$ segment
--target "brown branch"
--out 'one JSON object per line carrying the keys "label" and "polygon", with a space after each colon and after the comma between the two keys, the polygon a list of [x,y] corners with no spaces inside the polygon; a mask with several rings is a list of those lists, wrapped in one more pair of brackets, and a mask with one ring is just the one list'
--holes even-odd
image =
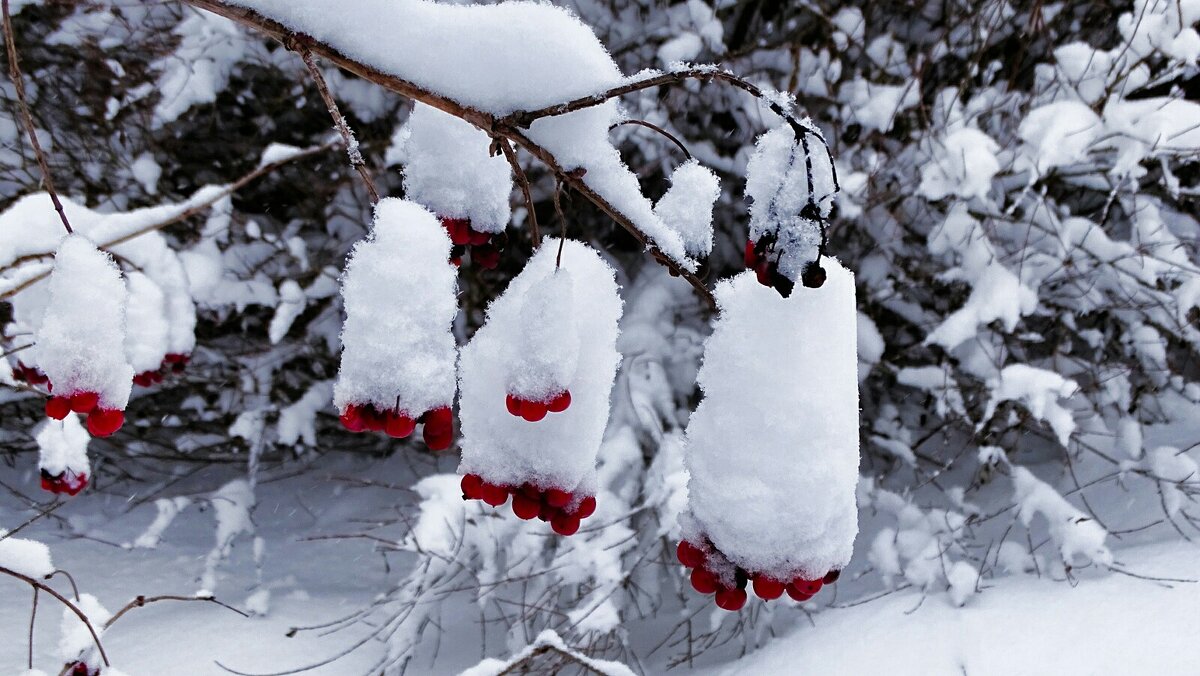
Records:
{"label": "brown branch", "polygon": [[[212,197],[161,221],[157,222],[98,245],[102,250],[114,247],[148,233],[164,228],[192,217],[204,211],[220,200],[234,193],[255,180],[287,164],[325,151],[334,146],[333,142],[306,148],[286,158],[260,166],[220,190]],[[55,252],[42,252],[18,257],[11,264],[0,268],[0,274],[30,262],[53,257]],[[8,299],[49,276],[49,271],[34,276],[17,286],[0,294],[0,301]]]}
{"label": "brown branch", "polygon": [[66,607],[81,620],[89,631],[105,666],[111,666],[106,653],[97,633],[87,616],[73,603],[52,588],[34,579],[12,570],[4,567],[0,567],[0,574],[8,575],[24,582],[39,590],[50,594]]}
{"label": "brown branch", "polygon": [[105,623],[104,629],[108,629],[121,617],[134,608],[141,608],[148,604],[163,601],[200,602],[212,603],[237,613],[243,617],[250,617],[247,613],[220,601],[212,596],[195,596],[163,595],[151,597],[139,595],[124,606]]}
{"label": "brown branch", "polygon": [[511,145],[506,139],[496,139],[496,143],[501,149],[512,169],[515,177],[522,191],[530,221],[533,249],[539,248],[541,240],[534,202],[532,198],[530,186],[527,176],[518,161],[516,154]]}
{"label": "brown branch", "polygon": [[40,168],[44,185],[61,220],[68,234],[73,234],[73,230],[69,222],[55,188],[46,157],[37,137],[35,125],[28,105],[23,76],[19,67],[18,53],[16,48],[14,34],[11,23],[9,0],[0,0],[2,11],[3,34],[6,42],[10,77],[13,82],[25,130]]}
{"label": "brown branch", "polygon": [[691,154],[683,143],[675,136],[661,127],[647,121],[638,119],[628,119],[614,124],[609,127],[610,131],[620,126],[627,125],[635,125],[644,127],[652,130],[658,133],[674,143],[690,162],[693,158]]}
{"label": "brown branch", "polygon": [[27,668],[32,672],[33,666],[34,638],[35,623],[39,598],[39,589],[35,586],[33,589],[33,595],[29,627],[28,642],[28,653]]}
{"label": "brown branch", "polygon": [[300,46],[294,48],[300,55],[305,64],[332,119],[346,146],[351,166],[358,172],[368,192],[372,205],[377,204],[380,198],[379,193],[361,153],[357,139],[339,108],[329,89],[325,79],[314,59],[311,52],[306,48]]}

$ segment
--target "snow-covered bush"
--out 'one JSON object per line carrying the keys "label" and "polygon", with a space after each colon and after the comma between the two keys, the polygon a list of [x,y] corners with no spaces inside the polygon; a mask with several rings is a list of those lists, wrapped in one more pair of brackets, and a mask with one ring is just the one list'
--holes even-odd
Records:
{"label": "snow-covered bush", "polygon": [[[1200,191],[1197,0],[1039,3],[747,3],[562,0],[581,20],[539,4],[357,2],[334,14],[319,0],[236,0],[312,37],[287,46],[319,52],[321,42],[370,69],[319,71],[355,133],[352,155],[364,158],[388,210],[403,197],[429,209],[396,222],[397,248],[377,251],[377,275],[341,272],[372,246],[370,194],[344,156],[303,61],[258,33],[180,3],[14,3],[14,21],[32,105],[69,222],[121,269],[105,300],[124,294],[125,335],[103,354],[135,376],[124,428],[110,439],[88,436],[75,414],[44,422],[54,360],[42,364],[41,328],[54,294],[53,261],[65,234],[22,133],[13,87],[5,82],[0,128],[0,316],[3,326],[0,429],[13,462],[55,473],[82,472],[102,492],[150,467],[156,473],[245,459],[255,472],[336,451],[374,456],[419,451],[384,434],[349,435],[337,421],[346,404],[369,400],[385,414],[436,372],[438,396],[404,406],[446,408],[461,378],[462,472],[513,487],[584,489],[597,510],[569,540],[548,536],[552,528],[460,499],[477,488],[429,462],[410,513],[382,549],[407,551],[416,562],[360,619],[389,640],[389,669],[419,653],[435,600],[470,597],[489,632],[508,637],[514,653],[544,629],[600,658],[638,659],[622,623],[701,607],[675,557],[690,531],[688,484],[770,477],[775,488],[746,519],[811,517],[807,495],[779,496],[788,480],[836,491],[843,521],[855,501],[863,532],[839,583],[839,599],[908,586],[963,606],[991,577],[1032,573],[1064,579],[1122,569],[1114,549],[1123,542],[1188,536],[1197,529],[1195,419],[1200,399],[1193,362],[1200,347],[1200,227],[1194,205]],[[858,315],[797,332],[857,342],[857,365],[828,366],[860,384],[858,491],[850,494],[848,445],[836,478],[737,466],[770,451],[756,446],[819,414],[805,410],[779,428],[739,420],[702,435],[683,431],[714,427],[712,390],[696,386],[707,335],[722,324],[685,281],[715,283],[746,268],[795,302],[837,271],[817,255],[835,256],[852,275]],[[580,377],[606,381],[580,345],[561,340],[586,321],[611,323],[612,297],[579,276],[565,250],[562,279],[517,299],[504,290],[555,267],[550,231],[602,255],[624,303],[614,348],[621,361],[610,393],[575,391]],[[828,594],[797,605],[774,603],[671,629],[682,661],[732,635],[752,646],[773,627],[834,602]],[[570,463],[536,469],[533,455],[480,461],[521,440],[511,429],[587,443],[554,450]],[[659,68],[672,87],[639,89],[569,114],[506,119],[651,76]],[[770,352],[744,375],[776,376],[828,353],[761,335]],[[213,586],[225,543],[248,533],[254,493],[238,492],[240,530],[223,530],[205,573]],[[712,457],[727,454],[728,475],[695,476],[696,435]],[[428,320],[426,360],[399,344],[417,319]],[[197,491],[167,488],[164,500],[207,501],[234,475]],[[848,543],[838,538],[837,551],[804,576],[843,566]],[[719,79],[735,72],[764,93],[757,99]],[[549,412],[560,387],[572,397],[564,412]],[[737,278],[748,295],[767,293],[749,275]],[[520,339],[542,347],[514,357],[508,350]],[[405,86],[439,94],[412,105]],[[590,427],[566,429],[586,408]],[[348,382],[378,388],[344,396]],[[400,78],[382,87],[371,69]],[[423,17],[397,29],[404,10]]]}

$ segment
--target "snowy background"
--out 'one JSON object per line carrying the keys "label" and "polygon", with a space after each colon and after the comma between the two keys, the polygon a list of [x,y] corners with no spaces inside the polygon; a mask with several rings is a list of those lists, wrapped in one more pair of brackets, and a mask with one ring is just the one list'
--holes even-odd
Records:
{"label": "snowy background", "polygon": [[[31,115],[75,236],[66,238],[25,131],[12,79],[0,84],[0,568],[53,587],[99,626],[137,596],[177,596],[130,609],[103,632],[107,669],[83,624],[44,590],[35,597],[26,581],[0,574],[0,673],[56,674],[80,660],[105,676],[157,674],[604,673],[1190,674],[1200,670],[1200,510],[1200,208],[1200,1],[883,3],[708,0],[556,0],[552,5],[373,0],[238,0],[214,4],[249,9],[436,96],[497,118],[710,63],[744,78],[763,94],[693,78],[533,123],[513,149],[459,119],[314,59],[355,136],[348,149],[304,60],[277,40],[187,3],[9,1]],[[724,585],[741,569],[812,579],[845,566],[838,580],[807,601],[749,599],[734,613],[695,591],[675,552],[680,540],[701,542]],[[463,499],[462,474],[514,488],[510,507]],[[746,247],[768,235],[788,252],[763,270]],[[654,255],[586,196],[597,195],[654,244]],[[512,513],[568,492],[546,523]],[[822,252],[827,282],[805,289],[805,264]],[[569,407],[520,415],[569,391]],[[360,162],[384,198],[377,206],[353,162]],[[715,292],[718,315],[688,281]]]}

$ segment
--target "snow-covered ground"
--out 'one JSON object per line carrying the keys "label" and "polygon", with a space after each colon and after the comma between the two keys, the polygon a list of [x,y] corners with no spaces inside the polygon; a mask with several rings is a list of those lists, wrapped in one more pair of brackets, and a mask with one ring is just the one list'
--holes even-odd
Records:
{"label": "snow-covered ground", "polygon": [[[944,593],[930,596],[903,590],[860,604],[854,580],[842,581],[830,607],[812,615],[810,624],[798,613],[758,650],[741,656],[740,640],[712,650],[693,665],[703,674],[1002,674],[1195,673],[1200,662],[1200,583],[1157,581],[1084,571],[1075,585],[1027,574],[985,581],[983,590],[958,609]],[[404,491],[364,487],[343,479],[353,476],[404,485],[413,475],[411,463],[428,472],[428,456],[408,453],[383,462],[328,456],[307,476],[289,476],[286,467],[260,485],[254,524],[266,543],[261,586],[271,592],[264,616],[245,618],[209,603],[165,602],[131,611],[103,637],[112,661],[128,674],[225,674],[218,664],[249,673],[277,673],[338,655],[364,635],[360,626],[329,634],[318,629],[287,637],[290,627],[328,623],[369,603],[407,563],[403,556],[382,557],[368,540],[324,540],[321,536],[364,532],[363,519],[386,519],[412,507]],[[56,513],[72,525],[48,518],[19,534],[49,543],[56,565],[71,572],[82,591],[93,593],[112,611],[139,594],[191,594],[197,590],[214,534],[211,511],[186,510],[165,532],[157,549],[126,549],[114,545],[135,540],[157,513],[150,503],[136,504],[115,488],[85,493]],[[435,651],[433,633],[426,634],[431,645],[409,666],[409,673],[456,673],[486,656],[505,657],[516,648],[494,638],[481,647],[478,614],[463,603],[442,610],[443,640]],[[1113,548],[1116,560],[1139,575],[1200,580],[1200,550],[1186,541]],[[21,582],[0,578],[0,674],[19,673],[25,666],[31,594]],[[241,539],[220,571],[216,597],[239,608],[251,607],[256,578],[249,539]],[[35,664],[48,672],[54,669],[61,611],[42,595],[35,639]],[[370,643],[310,674],[365,674],[383,648]],[[679,615],[666,612],[635,626],[649,647],[665,637]],[[0,500],[0,523],[13,526],[29,515],[9,491]],[[664,673],[673,655],[664,648],[640,666],[647,673]],[[32,488],[30,474],[6,468],[0,478],[14,489]],[[187,481],[208,487],[222,470],[236,477],[237,466],[209,470]],[[444,458],[437,469],[451,472],[453,459]],[[698,620],[720,610],[705,608]],[[55,588],[67,590],[65,580],[57,579]]]}

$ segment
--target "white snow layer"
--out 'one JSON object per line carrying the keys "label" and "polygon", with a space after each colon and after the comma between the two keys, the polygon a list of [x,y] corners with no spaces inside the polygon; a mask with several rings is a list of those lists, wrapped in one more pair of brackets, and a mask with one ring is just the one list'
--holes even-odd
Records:
{"label": "white snow layer", "polygon": [[55,568],[52,562],[49,548],[45,545],[36,541],[8,536],[8,531],[0,528],[0,567],[6,568],[24,576],[35,579],[41,579],[53,573]]}
{"label": "white snow layer", "polygon": [[35,350],[38,364],[54,384],[56,395],[68,395],[75,392],[94,392],[98,394],[101,408],[124,410],[131,392],[133,371],[125,357],[125,316],[127,293],[120,271],[109,255],[99,251],[91,241],[79,234],[64,238],[55,257],[54,268],[49,280],[49,301],[38,331]]}
{"label": "white snow layer", "polygon": [[[529,480],[534,485],[572,490],[591,479],[609,412],[610,393],[620,358],[615,346],[622,304],[612,269],[595,250],[577,241],[563,241],[562,271],[554,272],[559,240],[548,237],[530,259],[525,268],[488,307],[487,320],[461,352],[460,409],[462,429],[460,473],[475,473],[494,483],[518,485]],[[543,298],[554,298],[565,289],[571,293],[564,306],[539,308],[549,313],[558,311],[571,319],[570,336],[578,345],[577,365],[569,381],[560,383],[572,393],[570,408],[533,424],[510,414],[505,403],[510,374],[519,371],[528,358],[525,299],[532,293]],[[534,288],[548,284],[562,286],[545,295]],[[571,277],[564,283],[553,279],[568,271]]]}
{"label": "white snow layer", "polygon": [[501,362],[507,369],[508,392],[526,401],[543,402],[568,389],[576,373],[580,350],[579,319],[575,316],[590,309],[578,303],[571,274],[567,269],[557,269],[544,276],[517,299],[517,318],[512,327],[521,334],[500,347],[506,351]]}
{"label": "white snow layer", "polygon": [[145,274],[134,271],[126,275],[126,284],[129,296],[126,311],[126,355],[135,374],[158,370],[169,350],[170,324],[166,312],[166,299],[160,288]]}
{"label": "white snow layer", "polygon": [[56,476],[69,470],[77,475],[90,474],[90,465],[87,454],[87,446],[91,438],[76,414],[68,414],[62,421],[52,420],[45,421],[35,434],[35,440],[39,450],[39,468],[51,475]]}
{"label": "white snow layer", "polygon": [[372,233],[353,247],[342,280],[342,296],[347,317],[341,336],[343,348],[340,371],[334,387],[334,404],[341,411],[351,404],[373,404],[380,412],[398,408],[414,418],[431,409],[451,405],[455,395],[456,343],[450,327],[458,310],[456,294],[457,273],[449,261],[450,239],[433,214],[414,202],[387,197],[376,205]]}
{"label": "white snow layer", "polygon": [[688,254],[695,257],[705,257],[710,253],[713,245],[713,208],[720,195],[719,179],[713,171],[693,159],[677,167],[670,177],[671,186],[655,205],[654,210],[666,226],[678,233]]}
{"label": "white snow layer", "polygon": [[511,168],[503,154],[489,155],[490,140],[487,134],[458,118],[431,107],[417,103],[403,130],[398,150],[404,166],[404,188],[406,197],[425,206],[443,218],[470,219],[473,230],[481,232],[503,232],[511,218],[510,197],[513,187]]}
{"label": "white snow layer", "polygon": [[768,572],[780,579],[816,579],[848,563],[857,529],[856,487],[858,479],[859,448],[855,292],[853,276],[834,259],[826,259],[827,281],[820,289],[801,288],[788,299],[759,284],[751,271],[717,285],[716,294],[721,314],[705,347],[704,361],[698,379],[705,395],[687,427],[690,512],[705,535],[732,561],[751,572]]}

